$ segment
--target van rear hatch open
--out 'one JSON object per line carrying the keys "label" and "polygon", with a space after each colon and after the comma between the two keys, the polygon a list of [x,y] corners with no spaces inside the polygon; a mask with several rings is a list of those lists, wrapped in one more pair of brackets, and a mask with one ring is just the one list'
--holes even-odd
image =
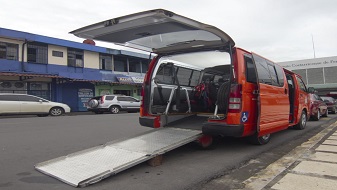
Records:
{"label": "van rear hatch open", "polygon": [[87,26],[70,32],[78,37],[92,39],[107,42],[123,44],[130,47],[140,48],[141,49],[149,52],[160,53],[169,53],[191,49],[195,50],[229,46],[234,47],[235,44],[231,37],[222,31],[215,27],[181,16],[169,11],[161,9],[157,9],[115,18]]}

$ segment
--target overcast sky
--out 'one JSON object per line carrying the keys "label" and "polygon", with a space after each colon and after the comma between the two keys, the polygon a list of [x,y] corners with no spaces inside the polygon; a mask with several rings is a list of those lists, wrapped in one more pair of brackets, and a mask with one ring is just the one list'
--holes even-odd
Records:
{"label": "overcast sky", "polygon": [[[313,40],[316,58],[322,57],[337,56],[337,0],[230,0],[132,0],[26,0],[0,0],[0,27],[79,42],[84,40],[74,36],[69,32],[84,26],[113,18],[147,10],[160,8],[169,10],[176,13],[219,28],[231,36],[238,46],[257,53],[276,62],[288,61],[314,58]],[[100,46],[108,46],[105,44],[96,42]]]}

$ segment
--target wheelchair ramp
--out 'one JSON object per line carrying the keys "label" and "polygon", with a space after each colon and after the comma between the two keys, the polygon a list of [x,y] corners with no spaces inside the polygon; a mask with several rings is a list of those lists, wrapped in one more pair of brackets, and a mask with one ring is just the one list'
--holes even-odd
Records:
{"label": "wheelchair ramp", "polygon": [[56,178],[70,185],[77,187],[83,187],[97,182],[101,180],[152,158],[193,141],[200,137],[202,132],[198,130],[194,130],[177,128],[162,128],[164,129],[153,130],[145,134],[132,138],[126,140],[113,143],[108,143],[104,145],[92,148],[54,159],[35,165],[35,169],[43,173]]}

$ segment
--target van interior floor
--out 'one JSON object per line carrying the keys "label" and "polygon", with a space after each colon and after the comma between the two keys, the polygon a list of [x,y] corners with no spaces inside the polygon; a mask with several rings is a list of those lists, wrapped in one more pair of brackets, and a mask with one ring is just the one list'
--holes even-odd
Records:
{"label": "van interior floor", "polygon": [[168,124],[167,128],[168,127],[179,128],[185,129],[200,130],[201,132],[203,124],[208,120],[209,116],[210,115],[193,115],[188,117],[187,117],[178,121],[173,122]]}

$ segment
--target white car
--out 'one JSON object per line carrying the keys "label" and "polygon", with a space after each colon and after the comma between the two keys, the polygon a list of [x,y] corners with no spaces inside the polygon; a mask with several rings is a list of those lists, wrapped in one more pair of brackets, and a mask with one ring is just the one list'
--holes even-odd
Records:
{"label": "white car", "polygon": [[41,117],[50,115],[53,116],[59,116],[65,113],[69,113],[71,108],[67,105],[62,103],[54,102],[35,96],[26,94],[1,93],[0,96],[0,115],[13,115],[22,114],[37,115]]}

